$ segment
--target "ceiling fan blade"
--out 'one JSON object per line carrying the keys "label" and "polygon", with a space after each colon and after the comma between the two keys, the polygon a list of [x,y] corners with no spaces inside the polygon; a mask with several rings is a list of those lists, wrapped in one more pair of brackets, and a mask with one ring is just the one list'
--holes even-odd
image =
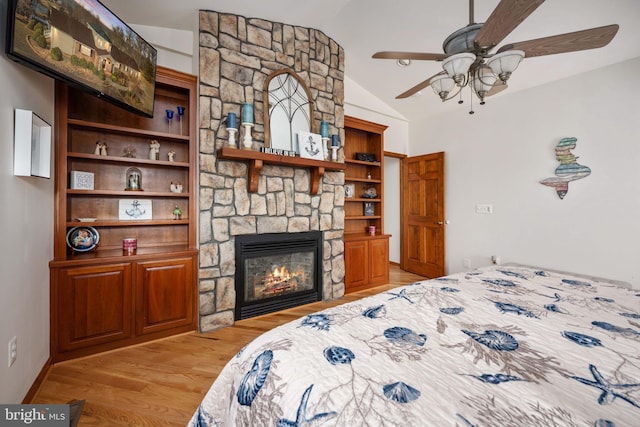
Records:
{"label": "ceiling fan blade", "polygon": [[521,23],[539,6],[545,1],[543,0],[501,0],[484,24],[476,36],[475,43],[482,47],[494,47],[499,43]]}
{"label": "ceiling fan blade", "polygon": [[402,99],[407,98],[418,92],[423,89],[429,86],[431,80],[435,77],[439,75],[444,74],[444,72],[440,72],[430,77],[426,80],[416,85],[408,90],[397,96],[396,95],[396,99]]}
{"label": "ceiling fan blade", "polygon": [[493,86],[486,94],[485,97],[487,97],[495,95],[499,93],[508,88],[508,85],[498,80]]}
{"label": "ceiling fan blade", "polygon": [[508,50],[521,50],[525,52],[525,58],[569,52],[592,49],[602,47],[606,45],[613,39],[620,27],[616,24],[558,35],[509,44],[502,47],[498,50],[498,53]]}
{"label": "ceiling fan blade", "polygon": [[378,52],[372,55],[372,58],[381,59],[399,59],[422,60],[432,60],[441,61],[445,59],[447,55],[440,53],[431,53],[409,52],[382,51],[384,52]]}

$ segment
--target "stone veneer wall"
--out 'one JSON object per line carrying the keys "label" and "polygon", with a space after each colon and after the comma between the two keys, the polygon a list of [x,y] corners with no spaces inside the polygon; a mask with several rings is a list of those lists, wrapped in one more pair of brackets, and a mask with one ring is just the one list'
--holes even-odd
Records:
{"label": "stone veneer wall", "polygon": [[[222,122],[229,112],[235,112],[240,120],[243,102],[253,103],[255,122],[253,130],[254,148],[264,145],[264,130],[262,100],[264,82],[271,72],[285,68],[293,69],[305,82],[311,91],[315,101],[314,128],[318,130],[321,119],[330,123],[330,134],[339,133],[344,141],[344,51],[337,43],[318,30],[211,11],[199,11],[200,92],[199,105],[200,158],[199,173],[199,302],[200,330],[204,332],[233,324],[235,303],[235,236],[240,234],[293,233],[315,230],[323,231],[323,300],[341,298],[344,293],[344,173],[327,171],[323,177],[316,195],[310,195],[309,169],[264,164],[260,176],[258,193],[247,193],[248,164],[216,158],[216,151],[227,142],[228,134]],[[237,136],[241,140],[243,134],[241,130]]]}

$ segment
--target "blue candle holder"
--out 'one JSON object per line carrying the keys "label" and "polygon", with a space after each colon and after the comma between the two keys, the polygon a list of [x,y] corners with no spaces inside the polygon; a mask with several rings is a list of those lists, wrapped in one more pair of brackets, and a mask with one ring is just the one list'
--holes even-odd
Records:
{"label": "blue candle holder", "polygon": [[253,106],[251,103],[244,103],[242,109],[242,118],[243,124],[247,123],[254,124]]}
{"label": "blue candle holder", "polygon": [[337,134],[333,134],[331,137],[331,152],[332,150],[331,159],[332,161],[336,161],[338,160],[337,153],[340,144],[339,143],[339,138]]}
{"label": "blue candle holder", "polygon": [[322,139],[323,138],[328,138],[329,136],[329,126],[328,122],[324,121],[321,121],[320,131]]}
{"label": "blue candle holder", "polygon": [[180,135],[184,134],[183,133],[183,118],[185,111],[185,107],[183,106],[177,106],[178,119],[180,123]]}
{"label": "blue candle holder", "polygon": [[237,126],[237,117],[235,113],[233,112],[229,112],[227,118],[227,128],[236,128]]}
{"label": "blue candle holder", "polygon": [[236,140],[235,136],[238,131],[236,128],[237,122],[237,118],[235,112],[229,112],[227,116],[226,125],[227,131],[229,135],[228,145],[233,148],[236,148]]}
{"label": "blue candle holder", "polygon": [[166,112],[166,116],[168,124],[168,129],[170,134],[171,132],[171,128],[172,120],[174,115],[174,111],[169,109],[167,109]]}

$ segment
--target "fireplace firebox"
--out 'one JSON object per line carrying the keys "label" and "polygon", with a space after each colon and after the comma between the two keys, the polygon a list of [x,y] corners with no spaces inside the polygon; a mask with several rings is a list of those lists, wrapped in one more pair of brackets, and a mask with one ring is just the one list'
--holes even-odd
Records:
{"label": "fireplace firebox", "polygon": [[236,296],[235,321],[277,311],[321,300],[322,266],[322,231],[311,231],[300,233],[279,233],[248,235],[240,235],[235,237],[235,251],[236,271],[235,276]]}

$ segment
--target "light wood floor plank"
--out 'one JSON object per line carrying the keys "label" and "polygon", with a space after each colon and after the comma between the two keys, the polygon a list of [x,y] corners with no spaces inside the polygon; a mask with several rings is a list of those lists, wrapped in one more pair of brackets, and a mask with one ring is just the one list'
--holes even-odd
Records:
{"label": "light wood floor plank", "polygon": [[346,295],[340,300],[315,303],[236,322],[234,326],[203,334],[193,332],[83,358],[59,363],[53,366],[46,379],[31,403],[65,403],[73,399],[86,399],[79,426],[140,427],[185,426],[215,378],[226,364],[241,348],[263,332],[311,313],[358,299],[424,278],[401,270],[396,266],[392,266],[390,272],[390,284]]}

